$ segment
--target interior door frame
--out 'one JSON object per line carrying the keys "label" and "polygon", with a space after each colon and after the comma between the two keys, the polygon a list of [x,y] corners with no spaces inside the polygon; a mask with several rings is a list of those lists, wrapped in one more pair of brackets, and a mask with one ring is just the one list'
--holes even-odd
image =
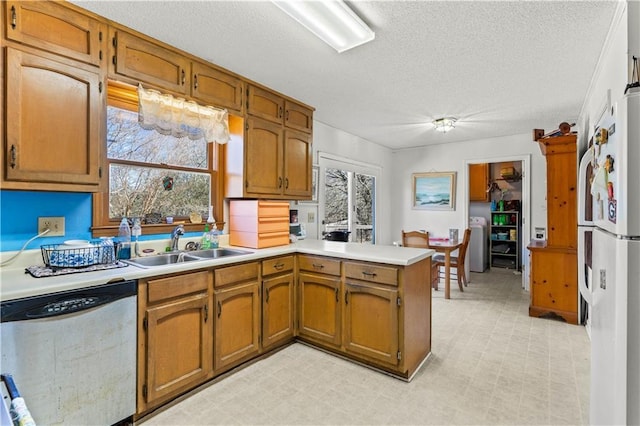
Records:
{"label": "interior door frame", "polygon": [[529,257],[526,253],[526,246],[530,240],[531,230],[531,154],[526,154],[522,155],[513,155],[501,157],[495,157],[465,160],[464,177],[464,196],[463,211],[465,223],[469,223],[469,212],[470,208],[469,191],[469,164],[496,163],[521,161],[522,167],[522,189],[521,212],[522,221],[521,234],[521,245],[522,287],[525,291],[529,291],[529,274],[530,270]]}
{"label": "interior door frame", "polygon": [[[378,202],[380,190],[382,171],[382,167],[374,164],[362,162],[333,155],[329,153],[322,152],[318,152],[318,164],[319,168],[318,179],[318,207],[317,234],[319,239],[321,239],[323,227],[322,222],[325,216],[325,203],[323,202],[325,195],[325,175],[324,170],[328,167],[333,168],[337,168],[353,172],[373,176],[375,179],[374,208],[373,232],[374,234],[374,244],[378,244],[380,236],[380,227],[378,218],[380,214],[380,206]],[[349,210],[351,211],[353,205],[349,204]],[[352,224],[350,222],[350,229]]]}

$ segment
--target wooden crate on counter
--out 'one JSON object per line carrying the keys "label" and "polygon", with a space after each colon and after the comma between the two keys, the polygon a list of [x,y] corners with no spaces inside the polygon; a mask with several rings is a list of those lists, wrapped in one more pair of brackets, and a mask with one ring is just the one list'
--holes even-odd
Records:
{"label": "wooden crate on counter", "polygon": [[229,230],[229,245],[253,248],[262,248],[285,245],[289,244],[289,203],[278,201],[252,200],[230,200]]}

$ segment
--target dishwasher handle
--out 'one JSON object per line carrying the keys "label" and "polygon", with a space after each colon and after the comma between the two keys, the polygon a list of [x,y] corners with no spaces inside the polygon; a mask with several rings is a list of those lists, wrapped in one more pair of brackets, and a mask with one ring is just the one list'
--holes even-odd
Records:
{"label": "dishwasher handle", "polygon": [[21,321],[54,317],[80,312],[110,303],[120,299],[137,295],[137,281],[131,280],[116,283],[49,294],[14,300],[3,301],[0,307],[1,322]]}

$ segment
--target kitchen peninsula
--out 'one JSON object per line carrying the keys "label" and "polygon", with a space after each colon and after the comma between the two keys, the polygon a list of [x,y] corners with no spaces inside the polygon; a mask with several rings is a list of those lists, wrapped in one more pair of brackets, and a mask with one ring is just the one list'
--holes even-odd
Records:
{"label": "kitchen peninsula", "polygon": [[[27,251],[20,263],[0,271],[2,300],[8,300],[99,285],[123,279],[137,279],[139,284],[137,317],[138,379],[136,418],[140,418],[180,395],[208,381],[297,340],[407,381],[411,379],[431,352],[431,316],[430,261],[433,250],[390,246],[380,246],[313,240],[305,240],[289,245],[249,251],[239,256],[189,262],[143,269],[133,266],[98,272],[81,273],[47,278],[34,278],[24,273],[24,267],[41,261],[38,251]],[[158,333],[180,333],[184,321],[200,329],[197,340],[181,347],[181,359],[163,356],[159,360],[156,354],[176,351],[175,347],[161,347],[171,339],[163,339]],[[172,309],[187,299],[191,305],[191,313],[174,321],[170,315],[161,328],[155,322],[166,305]],[[196,366],[183,360],[200,359]],[[193,317],[194,308],[202,313]],[[180,313],[174,310],[173,316],[180,318]]]}

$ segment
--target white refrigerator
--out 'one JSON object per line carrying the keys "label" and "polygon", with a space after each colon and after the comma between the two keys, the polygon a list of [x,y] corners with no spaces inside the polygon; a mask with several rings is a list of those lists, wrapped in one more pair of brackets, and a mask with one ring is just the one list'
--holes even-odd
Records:
{"label": "white refrigerator", "polygon": [[[591,347],[590,424],[640,424],[640,89],[619,99],[604,115],[595,130],[593,147],[586,153],[580,167],[579,195],[586,198],[579,201],[579,286],[581,295],[588,304]],[[590,248],[587,235],[590,230],[592,234]],[[593,198],[586,201],[588,191]],[[589,218],[588,210],[592,213],[590,222]],[[587,182],[591,174],[591,183]]]}

